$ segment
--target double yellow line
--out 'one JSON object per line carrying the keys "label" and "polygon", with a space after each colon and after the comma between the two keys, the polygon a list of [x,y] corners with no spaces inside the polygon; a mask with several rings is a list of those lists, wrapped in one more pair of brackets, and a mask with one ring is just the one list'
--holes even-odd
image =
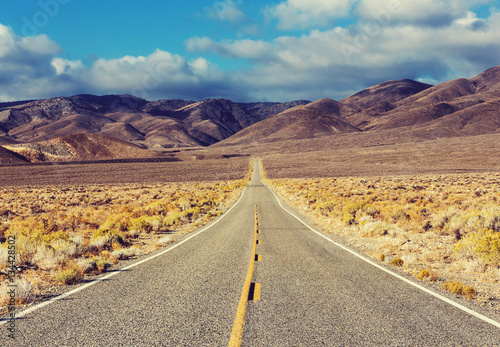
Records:
{"label": "double yellow line", "polygon": [[[247,306],[249,298],[250,290],[252,283],[253,274],[255,265],[255,261],[260,261],[262,256],[256,254],[256,247],[258,243],[257,239],[259,231],[258,226],[259,226],[258,219],[258,205],[255,205],[254,211],[255,213],[255,227],[253,247],[250,263],[237,311],[236,317],[234,322],[229,344],[230,347],[237,347],[241,346]],[[253,300],[256,301],[260,300],[260,283],[255,283],[254,290]]]}

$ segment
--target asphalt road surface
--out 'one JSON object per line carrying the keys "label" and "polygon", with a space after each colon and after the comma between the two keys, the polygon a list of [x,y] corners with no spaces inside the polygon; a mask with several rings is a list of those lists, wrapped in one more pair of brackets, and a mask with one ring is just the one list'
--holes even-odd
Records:
{"label": "asphalt road surface", "polygon": [[282,208],[273,193],[260,182],[259,165],[255,165],[253,181],[233,208],[209,227],[194,234],[181,244],[174,244],[160,255],[20,317],[16,323],[16,341],[8,338],[5,324],[1,326],[0,345],[15,346],[228,346],[253,251],[255,232],[254,208],[258,203],[259,227],[257,255],[252,281],[261,285],[260,300],[248,302],[241,345],[246,346],[500,346],[500,327],[464,311],[372,265],[315,233]]}

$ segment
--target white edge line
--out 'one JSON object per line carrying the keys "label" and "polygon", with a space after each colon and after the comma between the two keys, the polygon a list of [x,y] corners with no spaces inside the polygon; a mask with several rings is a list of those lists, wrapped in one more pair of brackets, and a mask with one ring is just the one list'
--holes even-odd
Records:
{"label": "white edge line", "polygon": [[314,229],[307,224],[294,214],[286,209],[282,204],[280,200],[273,190],[268,187],[278,202],[281,208],[295,218],[309,229],[315,233],[328,241],[332,243],[336,246],[348,252],[364,261],[381,270],[423,291],[455,307],[471,315],[499,328],[500,328],[500,323],[494,320],[468,308],[458,303],[432,291],[406,278],[395,273],[376,263],[371,260],[364,257],[352,250],[332,240],[323,234]]}
{"label": "white edge line", "polygon": [[[72,295],[100,282],[110,278],[120,273],[135,267],[171,251],[205,231],[211,228],[224,218],[242,199],[248,187],[245,187],[241,194],[241,195],[237,202],[218,219],[209,225],[192,235],[178,243],[161,252],[123,268],[115,271],[93,281],[44,302],[22,311],[16,315],[15,319],[23,317],[43,307]],[[7,316],[4,320],[0,321],[0,326],[4,325],[10,320]]]}

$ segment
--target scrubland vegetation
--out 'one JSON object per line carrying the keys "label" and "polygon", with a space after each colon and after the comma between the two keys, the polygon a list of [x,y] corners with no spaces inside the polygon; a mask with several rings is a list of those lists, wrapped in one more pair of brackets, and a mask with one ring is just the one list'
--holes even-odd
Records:
{"label": "scrubland vegetation", "polygon": [[379,261],[399,267],[412,274],[422,281],[441,283],[442,288],[456,294],[478,299],[486,305],[497,306],[500,293],[500,174],[453,174],[447,175],[412,176],[369,178],[277,179],[268,181],[276,192],[312,218],[325,231],[338,234],[351,244]]}
{"label": "scrubland vegetation", "polygon": [[118,261],[151,252],[171,242],[176,238],[219,215],[235,201],[247,180],[204,183],[189,183],[68,186],[22,187],[0,188],[0,244],[0,279],[2,283],[0,290],[0,306],[6,304],[7,264],[8,255],[6,239],[11,235],[16,236],[16,265],[17,303],[22,304],[61,285],[78,282],[82,277],[101,273]]}

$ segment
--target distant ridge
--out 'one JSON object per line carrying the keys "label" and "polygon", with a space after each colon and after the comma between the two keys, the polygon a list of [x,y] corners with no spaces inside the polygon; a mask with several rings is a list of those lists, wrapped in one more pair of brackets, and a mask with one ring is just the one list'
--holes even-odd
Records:
{"label": "distant ridge", "polygon": [[141,148],[133,144],[104,135],[88,134],[77,134],[75,135],[69,135],[46,141],[12,145],[8,145],[1,147],[2,151],[6,151],[13,154],[19,158],[23,158],[27,161],[32,162],[77,161],[108,159],[135,158],[142,158],[158,156],[159,154]]}
{"label": "distant ridge", "polygon": [[219,143],[219,145],[231,145],[310,138],[353,132],[375,132],[396,129],[422,137],[434,138],[479,135],[500,132],[500,67],[495,67],[471,79],[457,79],[434,86],[407,79],[383,82],[347,97],[339,102],[329,99],[322,99],[304,106],[293,108],[250,127]]}
{"label": "distant ridge", "polygon": [[[314,139],[327,136],[333,137],[363,132],[375,134],[381,144],[388,135],[398,137],[400,133],[404,138],[433,139],[500,133],[500,65],[469,79],[462,78],[442,83],[435,86],[407,79],[382,82],[339,101],[326,98],[311,102],[304,100],[281,103],[260,102],[238,103],[225,99],[210,99],[199,101],[173,99],[169,100],[148,101],[131,95],[80,95],[41,100],[0,103],[0,146],[4,146],[1,154],[4,161],[46,161],[68,160],[72,155],[83,160],[99,158],[114,158],[123,154],[133,157],[151,155],[146,149],[163,152],[178,148],[222,147],[277,142],[290,143],[296,140]],[[98,143],[94,148],[91,143]]]}
{"label": "distant ridge", "polygon": [[4,165],[7,164],[12,164],[27,163],[28,161],[26,158],[19,154],[9,150],[1,146],[0,147],[0,164]]}
{"label": "distant ridge", "polygon": [[0,110],[0,143],[27,142],[36,142],[45,141],[64,136],[84,133],[106,135],[134,143],[143,147],[158,150],[175,147],[187,147],[208,146],[222,140],[251,125],[277,113],[298,105],[308,103],[308,101],[300,101],[285,103],[237,103],[224,99],[210,99],[198,102],[174,99],[170,100],[149,101],[129,95],[107,95],[103,96],[85,95],[77,95],[69,98],[62,97],[40,100],[5,104],[4,108]]}
{"label": "distant ridge", "polygon": [[343,133],[360,132],[361,130],[342,120],[341,115],[345,112],[352,112],[351,108],[331,99],[322,99],[305,105],[295,107],[253,125],[226,140],[220,142],[218,145],[224,145],[247,144],[256,141],[263,142],[311,138]]}

